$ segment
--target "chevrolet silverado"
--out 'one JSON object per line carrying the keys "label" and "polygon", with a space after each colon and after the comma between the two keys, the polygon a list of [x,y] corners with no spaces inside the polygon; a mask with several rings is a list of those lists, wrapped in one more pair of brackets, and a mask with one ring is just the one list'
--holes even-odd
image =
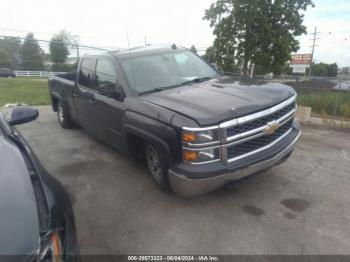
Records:
{"label": "chevrolet silverado", "polygon": [[145,160],[151,175],[158,186],[163,190],[172,190],[183,196],[189,196],[204,193],[223,186],[231,181],[242,178],[277,165],[289,157],[295,146],[300,134],[299,124],[294,118],[296,107],[296,93],[291,87],[276,83],[244,81],[225,77],[212,66],[188,49],[174,46],[168,47],[159,47],[151,46],[95,55],[87,55],[80,59],[76,73],[71,73],[50,77],[49,86],[53,110],[57,113],[59,123],[65,129],[77,124],[108,144],[137,158]]}

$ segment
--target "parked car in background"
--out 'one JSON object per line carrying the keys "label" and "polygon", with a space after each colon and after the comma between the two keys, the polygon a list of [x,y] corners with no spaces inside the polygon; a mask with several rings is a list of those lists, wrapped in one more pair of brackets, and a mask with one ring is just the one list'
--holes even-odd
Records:
{"label": "parked car in background", "polygon": [[74,216],[68,194],[61,184],[43,168],[37,158],[24,139],[13,126],[31,121],[38,117],[38,110],[28,107],[17,107],[12,112],[12,117],[8,120],[0,111],[0,237],[0,258],[11,261],[77,261],[79,253],[76,234]]}
{"label": "parked car in background", "polygon": [[333,87],[333,90],[347,91],[350,92],[350,81],[345,81],[337,83],[337,85]]}
{"label": "parked car in background", "polygon": [[0,68],[0,77],[10,77],[8,78],[16,77],[15,71],[11,69],[7,68]]}
{"label": "parked car in background", "polygon": [[64,129],[76,123],[107,143],[138,158],[145,159],[149,170],[157,185],[163,190],[172,190],[184,196],[190,196],[210,191],[227,183],[272,167],[286,160],[292,153],[300,134],[299,124],[294,119],[296,108],[296,93],[290,86],[274,83],[251,83],[223,77],[218,71],[186,48],[179,48],[174,45],[170,47],[144,47],[118,52],[84,56],[79,63],[77,73],[49,77],[49,86],[53,110],[57,112],[59,122]]}

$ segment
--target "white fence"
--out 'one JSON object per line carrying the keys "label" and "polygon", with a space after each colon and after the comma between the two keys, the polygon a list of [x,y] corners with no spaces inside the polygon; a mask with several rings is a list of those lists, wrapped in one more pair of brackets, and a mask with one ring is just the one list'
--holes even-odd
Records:
{"label": "white fence", "polygon": [[64,74],[66,72],[58,72],[40,71],[15,71],[15,75],[18,77],[46,77],[60,74]]}

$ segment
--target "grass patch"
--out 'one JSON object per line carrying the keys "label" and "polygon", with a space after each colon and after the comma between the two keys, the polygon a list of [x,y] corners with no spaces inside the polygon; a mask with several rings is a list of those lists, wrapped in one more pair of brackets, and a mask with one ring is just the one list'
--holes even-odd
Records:
{"label": "grass patch", "polygon": [[38,79],[16,78],[9,79],[7,78],[0,78],[0,107],[8,103],[24,103],[30,105],[46,105],[50,104],[50,100],[47,79]]}
{"label": "grass patch", "polygon": [[[316,91],[305,93],[300,90],[296,90],[298,91],[298,104],[302,106],[312,107],[312,112],[324,115],[333,115],[336,104],[337,95],[337,91],[328,90],[324,90]],[[337,112],[336,116],[346,118],[350,118],[350,92],[341,91],[339,94],[339,100]]]}

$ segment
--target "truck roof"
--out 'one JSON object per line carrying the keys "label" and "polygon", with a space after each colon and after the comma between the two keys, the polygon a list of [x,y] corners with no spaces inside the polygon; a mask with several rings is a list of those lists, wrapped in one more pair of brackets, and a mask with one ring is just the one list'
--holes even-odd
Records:
{"label": "truck roof", "polygon": [[167,52],[170,52],[174,50],[186,50],[186,48],[182,47],[178,47],[174,45],[170,46],[155,46],[151,45],[147,46],[137,47],[120,51],[112,51],[108,53],[119,59],[129,58],[131,55],[131,57],[135,57],[147,55],[156,54]]}

